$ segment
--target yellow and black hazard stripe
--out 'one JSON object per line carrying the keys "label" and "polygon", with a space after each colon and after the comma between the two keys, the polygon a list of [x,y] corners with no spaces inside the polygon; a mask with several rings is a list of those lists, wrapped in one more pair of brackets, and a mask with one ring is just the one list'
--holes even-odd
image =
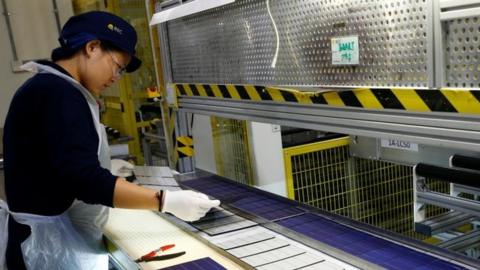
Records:
{"label": "yellow and black hazard stripe", "polygon": [[173,148],[171,159],[173,163],[175,168],[178,169],[178,162],[180,158],[188,157],[192,157],[194,155],[193,140],[191,136],[181,136],[177,137],[177,133],[175,127],[175,123],[176,119],[175,114],[175,110],[171,108],[168,108],[168,116],[167,123],[168,133],[170,137]]}
{"label": "yellow and black hazard stripe", "polygon": [[249,85],[216,85],[194,84],[174,84],[178,96],[198,96],[209,97],[224,98],[242,100],[250,100],[257,101],[268,100],[272,101],[289,102],[312,103],[308,96],[314,95],[314,93],[288,90],[278,88]]}
{"label": "yellow and black hazard stripe", "polygon": [[174,84],[178,96],[195,96],[242,100],[263,101],[290,102],[304,104],[319,104],[333,106],[365,108],[366,109],[393,109],[409,111],[426,112],[442,112],[476,114],[480,114],[480,91],[476,90],[460,89],[430,89],[396,88],[385,89],[375,88],[363,88],[344,90],[336,90],[311,92],[307,92],[294,89],[249,85],[223,85],[201,84]]}
{"label": "yellow and black hazard stripe", "polygon": [[175,168],[177,168],[179,156],[177,150],[176,136],[175,123],[175,113],[173,109],[169,107],[168,109],[167,130],[168,133],[170,137],[171,145],[173,147],[173,151],[171,153],[171,160],[173,163]]}
{"label": "yellow and black hazard stripe", "polygon": [[191,136],[179,136],[181,137],[177,137],[177,148],[178,156],[181,158],[187,157],[191,157],[194,155],[194,151],[193,140]]}

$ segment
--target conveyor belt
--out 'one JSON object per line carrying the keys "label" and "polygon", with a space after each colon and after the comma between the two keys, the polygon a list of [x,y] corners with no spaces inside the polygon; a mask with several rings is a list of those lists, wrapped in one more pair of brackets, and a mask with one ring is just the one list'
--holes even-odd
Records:
{"label": "conveyor belt", "polygon": [[[358,270],[360,269],[333,256],[328,255],[262,226],[249,216],[243,216],[220,207],[215,207],[200,220],[195,222],[187,223],[168,214],[159,214],[163,219],[167,219],[177,228],[181,229],[212,247],[219,254],[209,256],[220,263],[218,255],[223,255],[246,269],[264,269],[287,270],[310,269],[333,270]],[[111,231],[108,235],[114,239],[121,240],[116,237],[119,233],[122,240],[118,244],[131,251],[132,246],[137,246],[141,251],[129,256],[135,259],[147,250],[153,249],[149,243],[143,243],[142,239],[156,239],[152,242],[178,242],[178,240],[169,241],[165,239],[158,241],[159,232],[147,237],[132,237],[125,234],[128,229],[121,227],[118,218],[115,223],[119,226],[113,235]],[[173,178],[159,175],[162,171],[143,168],[145,172],[145,176],[137,176],[137,183],[152,188],[169,189],[173,187],[179,188]],[[381,269],[360,259],[354,260],[362,265],[361,269]],[[175,269],[203,269],[195,264],[184,264]],[[190,249],[186,255],[179,258],[181,260],[191,259],[193,254]],[[229,199],[232,203],[244,199],[244,197],[233,196]],[[123,221],[129,223],[136,218],[123,217]],[[166,232],[168,238],[177,239],[176,235]],[[150,231],[137,226],[138,232]],[[149,264],[141,264],[141,267],[154,266]],[[153,223],[150,221],[144,220],[140,223]],[[161,232],[168,231],[166,225]],[[128,246],[123,245],[124,241],[128,241]],[[299,208],[302,214],[306,211]],[[229,267],[224,264],[227,269],[234,269]],[[241,205],[247,203],[242,200]],[[155,263],[168,263],[163,261]],[[202,252],[202,249],[194,252]],[[181,249],[188,249],[186,246]],[[256,200],[256,205],[260,206]],[[115,208],[115,212],[120,211]]]}
{"label": "conveyor belt", "polygon": [[181,185],[207,194],[221,200],[223,204],[238,209],[251,215],[271,221],[290,230],[354,255],[372,263],[390,269],[413,269],[417,270],[430,269],[469,269],[453,263],[419,251],[386,240],[334,221],[314,212],[310,213],[308,207],[304,207],[295,202],[255,189],[232,182],[218,176],[209,176],[181,182]]}

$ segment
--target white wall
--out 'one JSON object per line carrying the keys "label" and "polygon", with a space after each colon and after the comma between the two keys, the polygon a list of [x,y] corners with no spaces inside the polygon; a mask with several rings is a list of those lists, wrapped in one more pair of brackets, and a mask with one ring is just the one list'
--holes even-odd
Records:
{"label": "white wall", "polygon": [[[276,125],[253,122],[247,122],[249,139],[251,144],[251,151],[254,183],[256,187],[281,196],[287,196],[286,179],[280,128]],[[195,151],[195,167],[212,173],[216,174],[216,169],[212,130],[210,117],[202,115],[195,114],[193,125],[193,136]]]}
{"label": "white wall", "polygon": [[210,116],[206,116],[202,115],[194,114],[194,119],[192,131],[193,135],[194,146],[195,154],[195,167],[212,173],[216,175],[216,167],[214,150],[213,143],[213,137]]}
{"label": "white wall", "polygon": [[255,185],[259,188],[282,196],[287,196],[285,170],[282,145],[280,128],[276,125],[253,122],[248,123],[249,134],[252,150],[252,164],[253,168]]}
{"label": "white wall", "polygon": [[[16,49],[19,60],[28,60],[44,58],[49,58],[51,50],[55,47],[58,47],[58,28],[55,19],[52,1],[48,0],[6,0],[7,8],[11,15],[10,17]],[[3,6],[0,4],[0,58],[3,62],[0,66],[0,127],[4,127],[4,122],[9,105],[14,93],[17,89],[32,74],[26,73],[14,73],[12,69],[12,63],[14,58],[4,14]],[[71,1],[67,0],[57,0],[57,4],[60,11],[60,23],[63,24],[73,13]]]}

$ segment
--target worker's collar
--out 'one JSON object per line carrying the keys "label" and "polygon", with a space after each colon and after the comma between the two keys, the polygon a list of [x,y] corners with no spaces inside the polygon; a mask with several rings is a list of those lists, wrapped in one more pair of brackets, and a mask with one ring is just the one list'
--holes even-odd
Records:
{"label": "worker's collar", "polygon": [[57,64],[53,62],[46,60],[39,60],[35,62],[42,65],[48,66],[55,69],[64,74],[72,78],[74,77],[67,71],[64,68]]}

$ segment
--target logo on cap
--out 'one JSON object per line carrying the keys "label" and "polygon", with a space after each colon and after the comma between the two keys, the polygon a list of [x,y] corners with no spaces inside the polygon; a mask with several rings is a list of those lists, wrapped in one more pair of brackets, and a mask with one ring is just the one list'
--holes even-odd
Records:
{"label": "logo on cap", "polygon": [[122,34],[123,30],[117,27],[110,23],[110,24],[107,25],[107,28],[118,33],[118,34]]}

